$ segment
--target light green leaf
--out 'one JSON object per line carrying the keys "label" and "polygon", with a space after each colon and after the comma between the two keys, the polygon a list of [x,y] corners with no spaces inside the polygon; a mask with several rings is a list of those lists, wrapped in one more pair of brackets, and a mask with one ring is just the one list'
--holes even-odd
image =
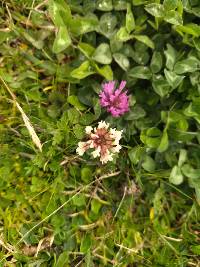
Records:
{"label": "light green leaf", "polygon": [[57,260],[55,265],[53,266],[56,267],[63,267],[67,265],[68,265],[69,261],[69,253],[66,251],[63,252],[59,255],[58,260]]}
{"label": "light green leaf", "polygon": [[127,6],[127,0],[115,0],[113,1],[114,9],[118,11],[122,10],[126,10]]}
{"label": "light green leaf", "polygon": [[80,42],[82,43],[79,43],[77,47],[78,47],[81,52],[87,57],[89,57],[87,58],[91,57],[95,50],[95,48],[87,43]]}
{"label": "light green leaf", "polygon": [[152,85],[155,92],[163,98],[164,97],[168,95],[170,91],[171,88],[167,81],[162,77],[164,76],[158,75],[156,76],[154,76],[153,79]]}
{"label": "light green leaf", "polygon": [[145,66],[139,66],[135,67],[129,70],[128,72],[128,76],[133,78],[142,79],[147,79],[147,80],[151,79],[152,75],[152,74],[149,68]]}
{"label": "light green leaf", "polygon": [[54,53],[59,53],[61,52],[68,47],[71,43],[71,39],[69,35],[68,31],[66,27],[61,26],[60,28],[59,26],[58,32],[54,41],[52,50],[53,50]]}
{"label": "light green leaf", "polygon": [[155,162],[150,156],[146,155],[144,158],[142,165],[143,169],[144,169],[149,172],[153,172],[155,169]]}
{"label": "light green leaf", "polygon": [[96,4],[96,8],[99,10],[104,11],[111,11],[113,8],[112,0],[98,0]]}
{"label": "light green leaf", "polygon": [[90,249],[92,243],[91,236],[89,233],[87,234],[81,239],[80,252],[85,253]]}
{"label": "light green leaf", "polygon": [[190,56],[192,57],[188,57],[188,58],[181,61],[179,61],[175,64],[174,69],[175,73],[177,74],[181,74],[189,72],[193,72],[199,69],[199,60],[197,58]]}
{"label": "light green leaf", "polygon": [[184,178],[183,177],[180,167],[179,167],[175,165],[172,169],[172,170],[170,174],[169,181],[174,184],[176,185],[180,185],[183,181]]}
{"label": "light green leaf", "polygon": [[148,36],[144,35],[133,35],[134,38],[139,41],[143,43],[149,47],[153,49],[155,48],[155,46],[153,42]]}
{"label": "light green leaf", "polygon": [[117,24],[117,17],[111,13],[109,12],[110,13],[106,13],[101,16],[99,23],[98,31],[104,35],[108,38],[110,39],[115,33],[116,32],[115,28]]}
{"label": "light green leaf", "polygon": [[174,72],[173,71],[169,71],[166,69],[164,69],[165,76],[168,82],[173,89],[177,88],[181,83],[185,77],[186,76],[181,75],[183,76],[178,75]]}
{"label": "light green leaf", "polygon": [[109,81],[113,80],[113,73],[111,68],[110,65],[103,66],[102,68],[99,68],[97,64],[95,64],[96,71],[105,78],[107,78],[105,79]]}
{"label": "light green leaf", "polygon": [[110,47],[107,43],[103,43],[99,45],[96,49],[92,57],[94,60],[102,64],[110,64],[112,61],[112,57],[110,49]]}
{"label": "light green leaf", "polygon": [[127,71],[130,65],[129,59],[123,54],[119,53],[115,53],[114,55],[113,53],[113,57],[114,59],[119,65],[123,70]]}
{"label": "light green leaf", "polygon": [[134,30],[135,26],[135,20],[131,9],[131,5],[129,4],[127,4],[127,8],[126,19],[126,28],[128,32],[129,33]]}
{"label": "light green leaf", "polygon": [[132,0],[133,5],[136,6],[142,5],[146,3],[148,1],[146,0]]}
{"label": "light green leaf", "polygon": [[187,159],[187,150],[184,149],[180,149],[179,158],[178,162],[178,166],[180,167],[184,164]]}
{"label": "light green leaf", "polygon": [[166,150],[167,150],[169,144],[168,139],[168,135],[166,130],[164,130],[161,140],[159,147],[158,146],[157,151],[161,153],[165,151]]}
{"label": "light green leaf", "polygon": [[169,44],[167,44],[167,50],[164,51],[164,52],[166,59],[166,66],[169,70],[173,70],[176,60],[177,55],[177,51]]}
{"label": "light green leaf", "polygon": [[94,73],[95,73],[92,68],[89,61],[86,61],[82,63],[78,68],[74,69],[71,73],[71,75],[73,78],[82,79]]}
{"label": "light green leaf", "polygon": [[97,18],[96,15],[92,14],[92,15],[85,17],[78,16],[74,17],[70,24],[69,30],[76,36],[82,35],[82,34],[94,31],[97,27],[99,23]]}
{"label": "light green leaf", "polygon": [[169,11],[165,14],[164,19],[165,21],[174,25],[182,25],[183,23],[182,17],[177,11],[171,10]]}
{"label": "light green leaf", "polygon": [[49,13],[55,25],[55,26],[60,27],[66,27],[71,22],[72,18],[71,11],[69,7],[64,0],[50,0],[49,3]]}
{"label": "light green leaf", "polygon": [[81,169],[81,179],[86,183],[90,182],[92,179],[93,174],[92,173],[91,169],[89,167],[85,167]]}
{"label": "light green leaf", "polygon": [[88,108],[81,103],[76,95],[70,95],[67,99],[68,103],[69,103],[75,107],[76,108],[83,111],[84,110]]}
{"label": "light green leaf", "polygon": [[125,42],[133,38],[133,35],[130,35],[126,28],[127,27],[121,27],[118,31],[116,35],[116,38],[118,41]]}
{"label": "light green leaf", "polygon": [[184,164],[181,168],[182,171],[185,176],[189,178],[196,179],[200,178],[200,169],[195,169],[189,164]]}
{"label": "light green leaf", "polygon": [[142,158],[145,152],[145,148],[143,147],[138,146],[136,147],[135,147],[128,151],[128,155],[131,161],[134,165],[138,164],[139,162]]}
{"label": "light green leaf", "polygon": [[156,3],[151,3],[153,4],[149,4],[145,6],[145,10],[153,16],[157,18],[165,17],[164,16],[164,9],[163,5]]}
{"label": "light green leaf", "polygon": [[97,199],[93,199],[91,202],[91,208],[92,212],[95,212],[93,213],[98,214],[100,209],[102,205]]}
{"label": "light green leaf", "polygon": [[179,0],[164,0],[163,5],[163,6],[166,12],[167,11],[174,10],[178,7],[179,3]]}
{"label": "light green leaf", "polygon": [[158,128],[154,127],[152,127],[147,130],[143,130],[141,133],[140,137],[141,141],[149,147],[152,148],[156,148],[160,145],[161,139],[161,132]]}
{"label": "light green leaf", "polygon": [[188,24],[176,26],[176,28],[175,29],[183,35],[182,33],[190,34],[191,35],[195,37],[200,37],[200,26],[198,24],[192,23],[190,23]]}

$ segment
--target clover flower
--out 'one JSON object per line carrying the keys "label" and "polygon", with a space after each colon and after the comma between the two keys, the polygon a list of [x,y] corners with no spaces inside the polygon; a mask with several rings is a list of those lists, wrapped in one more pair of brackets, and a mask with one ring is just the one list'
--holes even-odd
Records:
{"label": "clover flower", "polygon": [[102,91],[99,96],[100,98],[100,102],[101,106],[106,108],[107,112],[109,112],[111,113],[113,117],[118,117],[122,115],[129,110],[129,99],[127,95],[127,91],[122,92],[126,84],[126,81],[121,81],[119,88],[115,89],[115,81],[110,81],[110,82],[103,84],[102,88],[103,87]]}
{"label": "clover flower", "polygon": [[98,127],[92,128],[94,127],[88,126],[84,129],[87,135],[87,141],[78,143],[78,147],[76,151],[81,157],[88,149],[94,149],[91,153],[93,157],[94,158],[95,158],[99,157],[101,162],[103,163],[103,164],[113,160],[113,158],[114,154],[119,153],[121,147],[119,144],[119,142],[121,138],[123,130],[119,131],[114,128],[109,128],[109,123],[107,123],[103,121],[102,121],[98,123]]}

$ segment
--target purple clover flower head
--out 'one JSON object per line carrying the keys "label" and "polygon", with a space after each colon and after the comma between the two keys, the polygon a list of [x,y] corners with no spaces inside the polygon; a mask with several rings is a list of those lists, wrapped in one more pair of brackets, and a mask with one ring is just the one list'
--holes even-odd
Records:
{"label": "purple clover flower head", "polygon": [[113,117],[118,117],[122,115],[126,112],[129,111],[129,99],[127,95],[127,91],[122,92],[122,91],[125,87],[126,83],[126,81],[122,81],[117,89],[115,89],[115,81],[111,81],[102,85],[103,88],[99,96],[100,96],[100,102],[101,106],[106,108],[107,112],[109,112],[111,113]]}

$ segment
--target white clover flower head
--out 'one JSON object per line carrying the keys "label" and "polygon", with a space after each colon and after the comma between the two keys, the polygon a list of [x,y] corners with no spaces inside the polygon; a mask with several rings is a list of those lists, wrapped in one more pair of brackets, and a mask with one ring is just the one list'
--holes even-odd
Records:
{"label": "white clover flower head", "polygon": [[93,129],[91,126],[86,126],[85,130],[86,134],[90,134]]}
{"label": "white clover flower head", "polygon": [[78,147],[76,151],[81,157],[87,150],[92,149],[91,155],[95,158],[99,157],[102,164],[106,163],[109,161],[113,161],[113,158],[114,154],[119,153],[121,147],[119,143],[120,140],[122,136],[122,134],[123,130],[119,131],[114,128],[109,128],[110,125],[104,121],[99,121],[97,129],[96,127],[94,128],[90,126],[86,126],[85,131],[87,135],[87,141],[78,143]]}

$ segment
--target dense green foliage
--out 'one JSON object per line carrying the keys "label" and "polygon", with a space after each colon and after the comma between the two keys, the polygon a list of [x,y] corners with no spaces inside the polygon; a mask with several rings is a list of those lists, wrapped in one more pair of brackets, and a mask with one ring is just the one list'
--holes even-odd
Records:
{"label": "dense green foliage", "polygon": [[[0,266],[51,266],[56,267],[95,266],[136,267],[151,266],[155,267],[166,266],[200,266],[199,224],[200,216],[200,85],[200,27],[198,23],[200,16],[200,0],[51,0],[47,1],[31,0],[3,0],[0,4],[0,196]],[[76,154],[77,143],[84,138],[85,125],[95,126],[102,119],[110,123],[112,127],[123,130],[122,150],[113,162],[103,165],[99,161],[86,156],[80,157]],[[119,118],[112,118],[99,104],[99,94],[102,83],[111,80],[126,80],[130,102],[130,112]],[[30,129],[23,123],[26,115],[29,119],[42,144],[42,153],[35,144],[30,135]]]}

